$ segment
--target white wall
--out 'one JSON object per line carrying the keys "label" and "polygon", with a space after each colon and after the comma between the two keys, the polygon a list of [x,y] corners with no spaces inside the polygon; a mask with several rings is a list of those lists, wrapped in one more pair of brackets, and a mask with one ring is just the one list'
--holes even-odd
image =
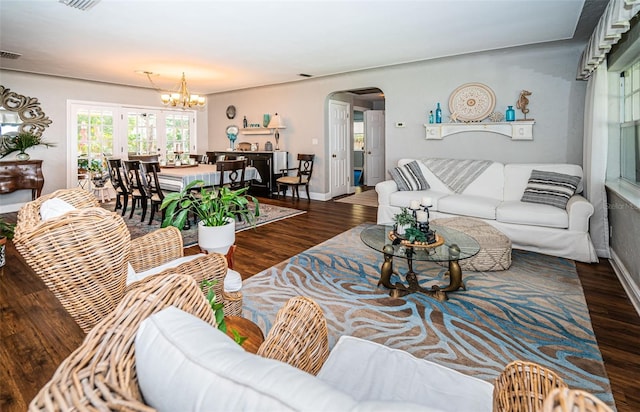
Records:
{"label": "white wall", "polygon": [[[393,167],[399,158],[428,156],[489,159],[504,162],[568,162],[582,164],[583,113],[586,82],[574,80],[582,46],[571,43],[556,43],[460,56],[327,77],[306,79],[298,82],[210,95],[207,112],[198,113],[198,152],[225,149],[230,146],[224,131],[230,123],[241,127],[244,114],[251,124],[261,122],[263,113],[280,113],[287,127],[281,131],[280,147],[290,152],[290,160],[298,153],[315,153],[318,158],[310,190],[321,197],[329,193],[327,130],[327,108],[330,94],[340,91],[376,86],[385,93],[386,127],[386,169]],[[38,98],[46,114],[54,121],[43,136],[59,145],[54,148],[37,148],[30,151],[31,157],[44,159],[45,194],[66,185],[67,154],[67,100],[79,100],[158,107],[158,95],[154,90],[0,70],[0,83],[20,94]],[[439,102],[446,108],[451,91],[467,82],[481,82],[492,88],[497,98],[496,110],[504,111],[507,105],[514,105],[522,88],[531,91],[529,117],[536,120],[533,141],[512,141],[504,136],[485,133],[467,133],[450,136],[441,141],[426,141],[424,129],[428,113]],[[30,199],[29,190],[0,196],[0,212],[9,211],[6,205],[15,205]],[[267,140],[274,142],[273,136],[240,135],[237,141],[259,142],[262,148]],[[226,107],[232,104],[237,107],[237,117],[231,121],[225,117]],[[407,127],[399,129],[392,126],[397,122],[404,122]],[[444,119],[447,120],[448,110],[444,110]]]}
{"label": "white wall", "polygon": [[[320,78],[313,78],[287,84],[209,95],[209,146],[216,149],[224,149],[229,146],[224,131],[228,124],[241,125],[244,114],[251,124],[262,120],[262,114],[279,112],[288,128],[281,132],[280,146],[291,153],[290,159],[298,153],[316,153],[317,164],[311,184],[311,191],[321,195],[329,193],[327,126],[326,110],[329,96],[332,92],[368,87],[378,87],[385,93],[386,127],[386,168],[391,168],[402,157],[441,157],[489,159],[504,162],[561,162],[582,163],[583,112],[586,82],[575,80],[578,62],[583,46],[572,43],[558,43],[551,45],[522,47],[499,51],[480,53]],[[444,109],[444,121],[448,121],[448,100],[452,91],[463,83],[480,82],[492,88],[496,95],[496,110],[505,112],[507,105],[514,105],[522,89],[531,90],[528,118],[535,118],[534,141],[512,141],[505,136],[488,133],[466,133],[449,136],[441,141],[426,141],[424,126],[429,112],[439,101]],[[261,146],[268,140],[273,141],[273,136],[241,136],[238,141],[259,142]],[[226,119],[225,108],[232,104],[236,106],[238,116],[233,120]],[[401,129],[393,127],[396,122],[404,122],[407,126]],[[318,139],[318,144],[314,145],[311,139]],[[517,119],[523,115],[517,111]]]}
{"label": "white wall", "polygon": [[[57,146],[52,148],[38,147],[29,150],[28,153],[32,159],[43,159],[43,174],[45,178],[43,193],[48,193],[67,186],[67,171],[70,166],[75,166],[75,158],[72,163],[67,157],[68,150],[67,145],[68,132],[67,119],[67,100],[74,100],[151,107],[161,108],[158,93],[154,90],[78,80],[9,71],[0,71],[0,84],[19,94],[37,98],[45,114],[53,121],[43,134],[45,141],[55,142]],[[21,190],[10,194],[0,195],[0,213],[17,210],[22,203],[31,200],[31,190]],[[204,151],[208,148],[206,111],[197,115],[198,136],[204,136],[198,143],[198,149]],[[11,155],[1,160],[12,160],[16,155]]]}

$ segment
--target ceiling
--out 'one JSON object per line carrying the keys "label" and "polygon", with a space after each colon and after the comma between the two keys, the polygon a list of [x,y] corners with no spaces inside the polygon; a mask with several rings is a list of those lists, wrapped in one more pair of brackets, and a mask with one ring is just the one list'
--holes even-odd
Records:
{"label": "ceiling", "polygon": [[577,38],[586,41],[606,5],[606,0],[534,0],[490,0],[282,1],[102,0],[86,11],[75,9],[56,0],[0,0],[0,50],[20,54],[18,59],[0,58],[0,68],[147,88],[152,86],[143,71],[152,72],[153,82],[161,89],[175,89],[184,71],[191,92],[205,94],[303,80],[302,73],[316,77],[481,51]]}

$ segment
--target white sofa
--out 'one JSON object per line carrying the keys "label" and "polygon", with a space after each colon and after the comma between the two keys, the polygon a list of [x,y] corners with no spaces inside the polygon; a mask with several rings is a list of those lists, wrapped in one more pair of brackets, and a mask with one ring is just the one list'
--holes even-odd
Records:
{"label": "white sofa", "polygon": [[379,224],[390,223],[402,207],[409,207],[412,200],[421,200],[425,197],[430,197],[433,205],[430,209],[430,218],[465,216],[477,218],[495,227],[510,238],[514,248],[521,249],[587,262],[597,262],[597,256],[589,235],[589,219],[594,211],[593,207],[582,195],[582,180],[578,186],[576,192],[569,200],[565,209],[543,204],[524,202],[520,201],[527,186],[532,170],[553,172],[582,177],[582,167],[571,164],[502,164],[494,161],[481,174],[459,193],[454,192],[425,165],[427,159],[400,159],[397,166],[403,166],[416,160],[425,179],[430,187],[426,190],[399,190],[395,180],[385,181],[377,184],[375,188],[378,194],[378,209],[377,220]]}

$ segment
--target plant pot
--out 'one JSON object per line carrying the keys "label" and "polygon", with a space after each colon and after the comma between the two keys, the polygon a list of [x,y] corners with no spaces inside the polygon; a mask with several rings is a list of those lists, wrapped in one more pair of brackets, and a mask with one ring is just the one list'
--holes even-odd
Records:
{"label": "plant pot", "polygon": [[6,240],[7,240],[5,236],[1,236],[3,237],[0,237],[0,268],[4,267],[6,263]]}
{"label": "plant pot", "polygon": [[228,224],[221,226],[205,226],[201,220],[198,224],[198,244],[202,250],[205,250],[210,253],[215,252],[226,255],[231,245],[235,244],[235,220],[231,219],[228,219]]}
{"label": "plant pot", "polygon": [[24,152],[21,152],[16,155],[16,159],[21,161],[25,161],[30,159],[30,155]]}

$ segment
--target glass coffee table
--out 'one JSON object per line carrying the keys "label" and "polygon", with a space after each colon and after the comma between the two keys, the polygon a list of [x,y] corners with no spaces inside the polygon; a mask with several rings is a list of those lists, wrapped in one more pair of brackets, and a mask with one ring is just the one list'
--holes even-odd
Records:
{"label": "glass coffee table", "polygon": [[[361,240],[368,246],[384,254],[384,261],[380,270],[380,280],[378,284],[390,289],[390,296],[399,297],[417,292],[425,294],[441,301],[447,300],[447,292],[452,292],[465,287],[462,278],[462,272],[458,261],[472,257],[479,252],[480,246],[476,240],[465,233],[446,227],[435,225],[430,226],[443,241],[441,245],[435,247],[423,246],[413,246],[402,244],[393,244],[390,235],[393,231],[393,225],[376,225],[364,229],[361,233]],[[451,282],[447,286],[434,285],[427,289],[419,285],[416,274],[413,269],[413,261],[448,262],[448,274]],[[391,283],[391,274],[402,275],[393,269],[393,257],[405,258],[408,264],[408,272],[404,275],[407,284],[399,282]]]}

